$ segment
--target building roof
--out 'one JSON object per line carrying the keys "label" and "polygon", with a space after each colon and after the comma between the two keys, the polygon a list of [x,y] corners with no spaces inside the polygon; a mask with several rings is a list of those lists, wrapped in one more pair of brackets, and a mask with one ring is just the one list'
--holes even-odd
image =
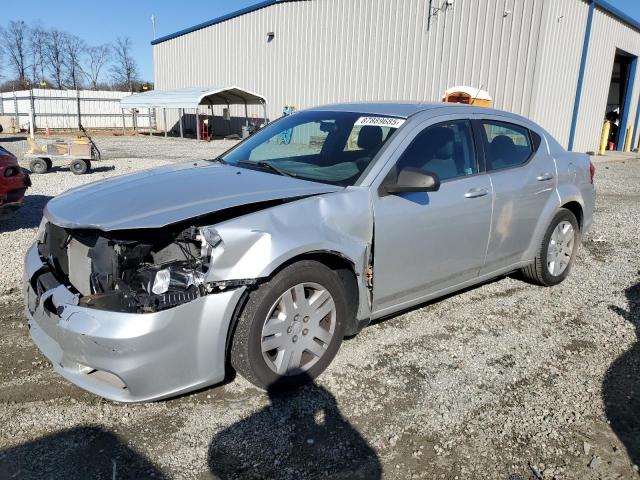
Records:
{"label": "building roof", "polygon": [[124,109],[137,108],[196,108],[200,105],[227,105],[236,104],[259,105],[266,104],[266,98],[235,86],[228,87],[206,87],[184,88],[172,90],[153,90],[148,92],[130,95],[121,99],[120,107]]}
{"label": "building roof", "polygon": [[[179,31],[168,35],[163,36],[152,41],[151,44],[155,45],[185,35],[189,33],[209,27],[232,19],[279,3],[286,3],[298,1],[310,1],[308,0],[264,0],[256,4],[213,19]],[[588,3],[595,3],[597,7],[613,16],[622,22],[627,24],[640,31],[640,21],[633,18],[604,0],[584,0]]]}

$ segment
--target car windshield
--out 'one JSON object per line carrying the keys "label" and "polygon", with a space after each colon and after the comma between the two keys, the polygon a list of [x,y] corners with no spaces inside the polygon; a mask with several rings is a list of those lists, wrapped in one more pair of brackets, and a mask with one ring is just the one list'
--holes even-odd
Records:
{"label": "car windshield", "polygon": [[310,111],[297,113],[283,118],[264,128],[222,157],[225,162],[238,167],[256,169],[276,174],[341,186],[354,185],[391,135],[402,125],[404,119],[393,117],[347,112]]}

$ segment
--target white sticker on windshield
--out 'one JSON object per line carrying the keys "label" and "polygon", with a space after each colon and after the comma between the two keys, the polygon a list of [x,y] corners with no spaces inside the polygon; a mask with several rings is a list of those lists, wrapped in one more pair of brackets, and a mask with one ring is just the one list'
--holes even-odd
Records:
{"label": "white sticker on windshield", "polygon": [[361,117],[355,122],[354,126],[375,126],[395,128],[399,128],[406,121],[403,119],[391,117]]}

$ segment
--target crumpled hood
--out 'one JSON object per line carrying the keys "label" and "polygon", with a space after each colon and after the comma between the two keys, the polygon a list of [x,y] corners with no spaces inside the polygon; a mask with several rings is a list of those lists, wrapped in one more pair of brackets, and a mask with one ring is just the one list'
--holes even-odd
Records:
{"label": "crumpled hood", "polygon": [[176,164],[87,184],[68,191],[51,200],[45,208],[45,217],[53,223],[66,228],[94,228],[107,231],[143,228],[157,228],[229,208],[258,202],[335,192],[343,188],[263,172],[229,166],[207,161],[197,161]]}

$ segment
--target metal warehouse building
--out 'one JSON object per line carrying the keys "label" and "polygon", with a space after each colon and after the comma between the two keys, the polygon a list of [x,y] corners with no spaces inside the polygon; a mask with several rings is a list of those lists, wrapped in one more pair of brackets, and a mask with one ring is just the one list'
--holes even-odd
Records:
{"label": "metal warehouse building", "polygon": [[[448,86],[469,85],[489,91],[495,107],[532,118],[554,134],[561,143],[576,151],[597,150],[606,113],[619,111],[617,148],[622,150],[626,137],[633,138],[633,148],[639,144],[640,74],[636,68],[640,47],[640,24],[602,0],[271,0],[153,41],[155,86],[161,90],[199,86],[236,85],[264,96],[269,101],[268,114],[272,120],[280,116],[284,105],[293,104],[300,108],[341,101],[392,100],[439,101]],[[215,111],[200,107],[204,115],[221,115]],[[170,129],[178,119],[174,111],[169,125]]]}

